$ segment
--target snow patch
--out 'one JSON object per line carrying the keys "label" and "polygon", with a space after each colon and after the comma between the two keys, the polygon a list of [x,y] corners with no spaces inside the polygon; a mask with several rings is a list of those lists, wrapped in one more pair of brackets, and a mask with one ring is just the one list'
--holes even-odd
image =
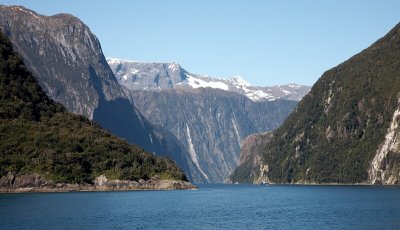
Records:
{"label": "snow patch", "polygon": [[168,66],[168,70],[169,69],[172,71],[176,71],[180,69],[180,65],[176,62],[172,62],[174,63],[170,63]]}
{"label": "snow patch", "polygon": [[288,84],[287,86],[294,89],[299,89],[301,86],[297,84],[291,83],[293,84]]}
{"label": "snow patch", "polygon": [[230,87],[226,84],[222,82],[213,82],[215,81],[208,82],[194,77],[188,74],[186,74],[188,83],[188,85],[192,87],[193,88],[210,88],[221,89],[227,91],[229,88]]}
{"label": "snow patch", "polygon": [[274,101],[275,99],[275,97],[270,94],[265,92],[261,90],[248,90],[245,94],[250,100],[254,101],[258,101],[265,100],[265,99],[269,101]]}
{"label": "snow patch", "polygon": [[293,93],[284,89],[281,89],[281,90],[285,95],[289,95]]}
{"label": "snow patch", "polygon": [[108,58],[106,59],[108,64],[110,65],[114,64],[129,63],[139,63],[141,62],[131,60],[127,60],[115,58]]}
{"label": "snow patch", "polygon": [[135,75],[139,73],[139,70],[137,69],[132,68],[130,71],[131,74]]}
{"label": "snow patch", "polygon": [[240,76],[235,76],[227,80],[229,81],[233,82],[231,83],[233,84],[237,87],[241,87],[240,88],[242,87],[251,86],[250,83],[249,83],[246,81]]}

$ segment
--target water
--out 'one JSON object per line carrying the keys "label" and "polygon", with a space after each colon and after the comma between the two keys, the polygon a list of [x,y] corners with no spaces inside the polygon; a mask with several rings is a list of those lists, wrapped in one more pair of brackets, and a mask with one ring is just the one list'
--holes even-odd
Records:
{"label": "water", "polygon": [[344,186],[265,186],[243,185],[199,185],[199,191],[147,191],[117,192],[47,193],[23,194],[0,194],[0,229],[400,229],[400,187]]}

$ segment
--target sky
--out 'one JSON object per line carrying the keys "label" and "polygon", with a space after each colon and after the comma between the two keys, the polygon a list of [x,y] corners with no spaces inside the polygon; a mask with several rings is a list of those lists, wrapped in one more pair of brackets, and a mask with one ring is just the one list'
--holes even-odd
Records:
{"label": "sky", "polygon": [[105,56],[145,62],[177,62],[189,72],[223,78],[240,75],[252,85],[268,86],[291,83],[313,85],[325,71],[334,67],[364,49],[383,36],[400,21],[400,0],[357,0],[290,0],[273,1],[265,0],[204,0],[200,1],[168,0],[116,0],[110,1],[88,0],[1,0],[0,4],[9,5],[21,5],[44,15],[53,15],[59,13],[70,13],[81,19],[99,39]]}

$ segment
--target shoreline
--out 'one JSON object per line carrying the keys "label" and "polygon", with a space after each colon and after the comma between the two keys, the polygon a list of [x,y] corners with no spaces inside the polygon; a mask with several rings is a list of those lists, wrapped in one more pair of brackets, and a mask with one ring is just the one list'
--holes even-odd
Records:
{"label": "shoreline", "polygon": [[347,183],[268,183],[264,184],[256,183],[237,183],[239,184],[231,183],[227,183],[225,184],[231,185],[235,185],[246,184],[250,185],[267,186],[272,186],[282,185],[289,186],[378,186],[400,186],[400,184],[379,184],[361,183],[357,183],[353,184]]}
{"label": "shoreline", "polygon": [[46,192],[50,193],[57,192],[96,192],[119,191],[156,191],[179,190],[194,190],[198,187],[187,181],[167,179],[163,180],[156,177],[147,180],[141,179],[137,181],[125,180],[109,180],[103,175],[98,176],[92,183],[79,184],[61,183],[56,183],[50,180],[47,180],[38,174],[34,174],[18,176],[14,176],[13,174],[9,174],[0,178],[0,193],[35,193]]}
{"label": "shoreline", "polygon": [[168,188],[162,189],[146,188],[142,188],[112,189],[95,189],[97,188],[89,189],[56,189],[38,188],[30,187],[20,188],[16,188],[8,189],[0,188],[0,194],[20,194],[27,193],[25,194],[34,193],[60,193],[81,192],[119,192],[140,191],[164,191],[185,190],[198,190],[198,186],[191,186],[193,187],[183,188]]}

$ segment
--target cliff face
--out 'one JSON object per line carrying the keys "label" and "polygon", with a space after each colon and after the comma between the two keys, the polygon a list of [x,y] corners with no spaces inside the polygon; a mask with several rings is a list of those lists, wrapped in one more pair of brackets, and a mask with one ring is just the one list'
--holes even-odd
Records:
{"label": "cliff face", "polygon": [[201,176],[196,182],[223,182],[226,177],[231,174],[238,164],[240,151],[240,141],[248,135],[258,132],[272,130],[278,127],[286,116],[296,107],[297,101],[283,100],[288,98],[293,99],[300,98],[308,91],[308,87],[292,84],[283,86],[267,87],[252,86],[239,76],[228,79],[221,79],[198,75],[190,73],[184,69],[177,63],[145,63],[113,59],[107,59],[120,84],[127,88],[131,96],[131,100],[142,114],[154,125],[167,130],[178,139],[187,151],[189,159],[194,163],[192,167],[198,168]]}
{"label": "cliff face", "polygon": [[98,106],[100,100],[110,101],[124,95],[110,68],[108,66],[104,58],[99,41],[91,32],[89,28],[78,19],[69,14],[60,14],[49,17],[37,14],[34,12],[19,6],[12,7],[0,6],[0,22],[2,30],[12,41],[15,49],[22,55],[27,66],[38,78],[41,86],[50,97],[66,106],[68,110],[93,118],[93,112]]}
{"label": "cliff face", "polygon": [[260,133],[250,135],[245,138],[241,141],[240,148],[240,155],[238,167],[234,171],[225,181],[227,183],[254,183],[269,182],[264,180],[254,181],[260,177],[260,171],[263,166],[261,163],[261,159],[264,148],[267,143],[271,140],[273,136],[273,132],[271,130],[270,132]]}
{"label": "cliff face", "polygon": [[140,146],[146,150],[163,156],[167,155],[180,164],[191,177],[201,177],[196,167],[192,167],[193,162],[186,158],[188,154],[176,138],[167,131],[151,125],[132,104],[129,96],[119,84],[104,57],[98,40],[80,20],[71,15],[65,14],[60,14],[52,16],[44,16],[19,6],[0,6],[0,27],[7,37],[9,37],[15,49],[23,58],[28,69],[36,76],[45,92],[54,100],[63,104],[69,111],[86,116],[118,136],[125,139],[129,142]]}
{"label": "cliff face", "polygon": [[98,175],[106,175],[115,180],[131,181],[158,178],[174,180],[188,180],[183,172],[169,159],[155,156],[112,135],[84,117],[67,112],[62,105],[51,100],[42,89],[33,75],[28,71],[19,55],[15,53],[9,40],[0,32],[0,170],[0,191],[10,192],[15,190],[33,187],[40,189],[44,187],[59,190],[58,184],[90,185]]}
{"label": "cliff face", "polygon": [[238,166],[240,150],[240,140],[253,133],[276,129],[283,120],[294,108],[297,102],[284,100],[253,102],[246,97],[237,93],[208,88],[190,89],[181,88],[161,91],[131,91],[132,98],[134,98],[135,104],[142,113],[153,125],[160,126],[173,134],[188,151],[191,159],[206,179],[201,182],[221,182]]}
{"label": "cliff face", "polygon": [[275,183],[361,183],[384,184],[398,184],[400,179],[399,123],[400,104],[400,25],[396,25],[388,34],[368,48],[336,67],[324,73],[321,77],[299,104],[295,111],[287,118],[282,126],[274,132],[274,137],[268,145],[264,148],[262,161],[265,179]]}

